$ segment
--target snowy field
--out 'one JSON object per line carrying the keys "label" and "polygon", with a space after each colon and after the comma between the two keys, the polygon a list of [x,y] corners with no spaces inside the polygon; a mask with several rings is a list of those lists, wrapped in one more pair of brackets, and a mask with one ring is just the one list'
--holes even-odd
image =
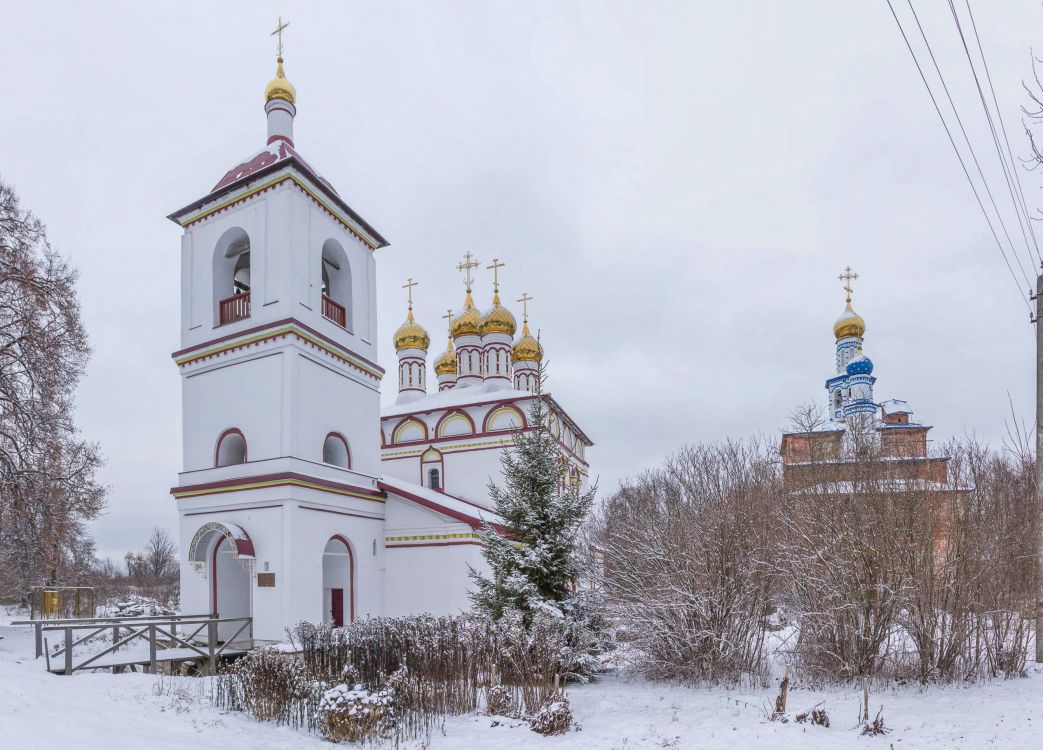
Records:
{"label": "snowy field", "polygon": [[[831,720],[831,728],[767,722],[763,710],[774,698],[774,691],[695,690],[611,677],[591,685],[574,687],[568,692],[581,730],[548,739],[532,732],[521,722],[482,716],[453,717],[431,738],[430,750],[545,748],[549,750],[675,748],[794,750],[808,748],[931,748],[1043,748],[1043,670],[1032,663],[1029,678],[972,687],[933,688],[922,692],[913,687],[877,692],[872,699],[873,712],[882,702],[886,724],[893,730],[883,737],[861,737],[855,727],[860,697],[859,690],[808,691],[797,688],[790,692],[791,715],[823,702]],[[133,674],[81,674],[70,677],[51,676],[34,656],[30,629],[11,627],[0,621],[0,749],[123,750],[190,748],[201,750],[246,746],[254,750],[331,747],[328,742],[304,733],[257,722],[247,717],[219,712],[206,701],[204,680]]]}

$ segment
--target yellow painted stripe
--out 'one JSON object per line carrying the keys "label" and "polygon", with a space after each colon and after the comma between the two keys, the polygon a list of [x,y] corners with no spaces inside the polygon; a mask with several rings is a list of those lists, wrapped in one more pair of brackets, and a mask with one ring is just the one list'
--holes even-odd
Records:
{"label": "yellow painted stripe", "polygon": [[255,482],[183,492],[174,492],[173,496],[177,499],[236,491],[240,491],[285,486],[296,486],[311,489],[383,503],[384,499],[379,497],[342,489],[329,487],[324,485],[292,479],[286,479],[263,482]]}
{"label": "yellow painted stripe", "polygon": [[280,176],[261,184],[250,190],[229,199],[183,223],[182,226],[186,228],[215,214],[285,181],[291,181],[323,208],[331,214],[333,218],[372,250],[376,250],[376,243],[365,235],[364,230],[342,219],[338,211],[308,188],[299,178],[291,174]]}
{"label": "yellow painted stripe", "polygon": [[174,361],[179,367],[198,360],[217,355],[230,350],[246,346],[266,339],[288,334],[294,335],[314,345],[379,380],[383,375],[343,351],[332,347],[304,331],[296,326],[289,325],[279,328],[271,329],[245,338],[233,340],[212,348],[190,354]]}
{"label": "yellow painted stripe", "polygon": [[476,533],[457,533],[453,534],[433,534],[425,535],[384,537],[386,543],[414,541],[442,540],[451,539],[471,539],[480,540],[480,535]]}

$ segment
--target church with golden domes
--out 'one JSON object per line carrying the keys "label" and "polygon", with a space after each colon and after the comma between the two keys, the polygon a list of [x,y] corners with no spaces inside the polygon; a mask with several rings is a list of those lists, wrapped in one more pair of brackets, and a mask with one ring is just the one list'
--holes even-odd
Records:
{"label": "church with golden domes", "polygon": [[[500,260],[489,265],[492,295],[484,314],[475,303],[478,262],[469,252],[459,266],[465,280],[463,307],[448,314],[449,341],[432,359],[438,385],[429,388],[427,374],[431,337],[413,315],[413,281],[409,279],[406,318],[394,336],[398,392],[395,404],[381,408],[381,384],[386,375],[377,334],[377,262],[390,243],[298,152],[294,129],[299,94],[284,71],[280,23],[276,73],[263,91],[268,140],[224,173],[209,191],[168,216],[182,230],[180,347],[171,355],[182,379],[182,469],[171,491],[179,519],[181,603],[185,611],[217,613],[222,619],[218,639],[283,640],[287,628],[302,621],[342,624],[367,615],[452,614],[469,609],[470,570],[487,571],[479,532],[487,525],[503,528],[490,503],[488,485],[501,476],[501,458],[520,432],[547,428],[558,441],[564,482],[586,483],[590,440],[550,393],[538,388],[543,348],[528,326],[529,294],[521,295],[522,330],[500,297]],[[537,397],[545,402],[546,424],[528,424],[530,406]]]}

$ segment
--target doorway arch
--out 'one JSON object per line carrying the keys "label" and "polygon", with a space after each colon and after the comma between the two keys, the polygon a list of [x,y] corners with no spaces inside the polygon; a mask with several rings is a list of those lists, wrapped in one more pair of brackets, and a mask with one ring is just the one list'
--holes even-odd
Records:
{"label": "doorway arch", "polygon": [[[211,613],[219,614],[222,619],[252,617],[252,577],[255,561],[255,553],[253,543],[249,535],[241,526],[225,521],[213,521],[205,524],[195,533],[189,546],[188,561],[203,578],[208,580],[208,595]],[[240,629],[242,623],[221,623],[218,627],[218,639],[223,640],[229,638]],[[241,637],[249,637],[252,627],[246,635]]]}
{"label": "doorway arch", "polygon": [[341,535],[333,535],[326,544],[323,552],[322,569],[323,622],[339,627],[349,624],[355,620],[354,572],[354,556],[349,542]]}

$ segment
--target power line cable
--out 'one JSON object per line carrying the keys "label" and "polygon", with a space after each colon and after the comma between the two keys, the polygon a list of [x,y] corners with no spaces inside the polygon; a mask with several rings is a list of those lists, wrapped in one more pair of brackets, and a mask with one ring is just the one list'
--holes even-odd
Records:
{"label": "power line cable", "polygon": [[1032,289],[1033,285],[1021,262],[1020,257],[1016,251],[1012,240],[997,206],[993,195],[970,140],[954,102],[939,65],[911,0],[906,0],[916,23],[937,75],[941,83],[963,137],[982,182],[985,191],[988,196],[997,220],[1006,238],[1011,251],[1027,285]]}
{"label": "power line cable", "polygon": [[959,150],[928,81],[902,24],[898,17],[891,0],[886,0],[893,17],[927,91],[969,184],[1004,261],[1018,290],[1018,295],[1026,305],[1031,315],[1032,309],[1028,299],[1023,293],[1020,284],[990,219],[962,155]]}
{"label": "power line cable", "polygon": [[1037,257],[1043,262],[1040,253],[1038,242],[1025,200],[1024,191],[1016,166],[1015,161],[1005,126],[1005,122],[997,98],[991,78],[991,73],[986,59],[969,0],[965,0],[968,13],[985,73],[986,80],[988,84],[1003,136],[1010,165],[1019,196],[1022,210],[1025,216],[1030,236],[1036,249]]}
{"label": "power line cable", "polygon": [[1043,262],[1043,257],[1039,257],[1038,248],[1036,250],[1037,259],[1032,258],[1033,249],[1019,209],[1020,206],[1014,184],[1015,177],[1009,173],[1007,163],[1002,151],[998,133],[979,78],[955,5],[954,0],[947,0],[969,64],[986,118],[1009,193],[1014,206],[1015,212],[1024,241],[1030,268],[1038,261]]}

